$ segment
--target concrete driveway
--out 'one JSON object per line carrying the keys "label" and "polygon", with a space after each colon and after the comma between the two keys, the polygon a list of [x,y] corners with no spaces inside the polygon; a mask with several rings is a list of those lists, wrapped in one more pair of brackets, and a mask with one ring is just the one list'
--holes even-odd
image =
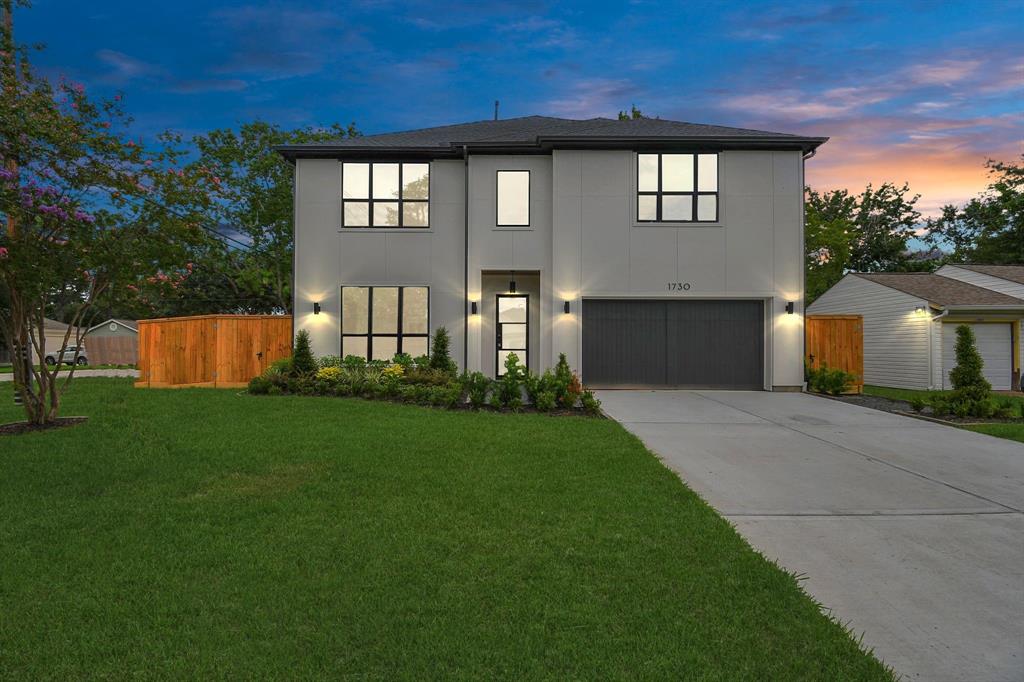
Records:
{"label": "concrete driveway", "polygon": [[790,571],[806,576],[805,589],[857,634],[864,632],[864,643],[908,680],[1024,680],[1024,446],[1018,443],[804,394],[712,391],[600,391],[604,409],[638,437],[735,526],[755,548]]}

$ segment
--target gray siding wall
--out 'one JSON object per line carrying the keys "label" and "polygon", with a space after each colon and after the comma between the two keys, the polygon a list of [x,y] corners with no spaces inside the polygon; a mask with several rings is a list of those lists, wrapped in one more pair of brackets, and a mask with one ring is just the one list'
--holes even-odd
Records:
{"label": "gray siding wall", "polygon": [[[635,219],[635,164],[633,152],[605,151],[554,151],[553,305],[558,306],[564,298],[572,301],[573,314],[555,319],[553,352],[566,352],[574,366],[579,367],[581,351],[580,300],[585,297],[704,298],[752,298],[766,301],[766,387],[802,385],[803,326],[801,305],[803,296],[802,233],[802,161],[799,152],[725,152],[720,155],[720,222],[710,225],[639,225]],[[784,309],[787,301],[797,301],[796,315],[787,315]],[[688,290],[670,290],[672,282],[688,285]]]}
{"label": "gray siding wall", "polygon": [[[917,306],[928,305],[924,300],[853,275],[848,275],[808,306],[808,314],[858,314],[863,316],[863,335],[865,383],[873,385],[927,390],[932,384],[929,378],[929,341],[934,348],[941,348],[941,322],[930,322],[930,317],[914,312]],[[933,375],[941,377],[940,372],[933,367]],[[941,357],[941,350],[938,355],[932,355],[933,359]],[[929,335],[929,326],[933,326],[933,333]],[[933,364],[941,364],[940,358]]]}
{"label": "gray siding wall", "polygon": [[[461,362],[463,345],[463,318],[465,307],[463,295],[464,169],[462,161],[436,161],[430,164],[430,229],[341,229],[340,164],[337,160],[299,159],[296,165],[296,210],[295,225],[296,279],[294,297],[295,328],[309,330],[314,352],[319,355],[340,353],[340,286],[345,285],[426,285],[430,287],[430,320],[432,333],[439,326],[446,326],[450,333],[452,357]],[[313,301],[321,301],[322,314],[312,315]]]}
{"label": "gray siding wall", "polygon": [[984,288],[995,291],[1024,300],[1024,284],[1018,283],[950,265],[944,265],[935,273],[943,276],[958,280]]}

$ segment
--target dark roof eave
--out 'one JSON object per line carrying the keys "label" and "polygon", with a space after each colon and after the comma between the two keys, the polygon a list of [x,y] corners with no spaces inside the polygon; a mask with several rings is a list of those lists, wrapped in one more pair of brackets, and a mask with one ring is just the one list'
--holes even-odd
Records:
{"label": "dark roof eave", "polygon": [[474,153],[529,153],[544,154],[556,149],[602,149],[665,148],[686,145],[692,148],[722,150],[781,150],[811,152],[827,141],[828,137],[787,137],[729,136],[703,137],[699,136],[679,137],[656,136],[650,137],[599,137],[543,136],[532,142],[508,142],[496,141],[454,142],[446,146],[404,146],[305,145],[278,145],[273,148],[290,161],[300,158],[344,158],[355,159],[386,158],[460,158],[464,147]]}

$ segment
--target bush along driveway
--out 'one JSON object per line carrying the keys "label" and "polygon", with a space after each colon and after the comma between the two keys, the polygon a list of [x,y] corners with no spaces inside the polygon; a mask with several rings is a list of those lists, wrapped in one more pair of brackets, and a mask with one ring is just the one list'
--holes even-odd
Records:
{"label": "bush along driveway", "polygon": [[[797,580],[753,551],[735,531],[615,421],[434,409],[349,398],[266,398],[217,389],[138,390],[126,379],[81,379],[69,388],[66,413],[89,415],[89,422],[67,429],[0,438],[0,570],[5,620],[18,626],[0,628],[0,677],[29,679],[94,677],[476,679],[892,679],[883,666],[803,593]],[[0,403],[0,421],[19,418],[13,406]]]}
{"label": "bush along driveway", "polygon": [[872,386],[864,386],[864,396],[842,396],[837,399],[877,409],[906,414],[917,414],[938,419],[958,427],[1003,438],[1024,442],[1024,396],[1017,394],[994,394],[990,400],[999,409],[989,417],[966,416],[962,417],[946,413],[938,414],[932,405],[937,399],[939,405],[947,404],[953,391],[925,391]]}

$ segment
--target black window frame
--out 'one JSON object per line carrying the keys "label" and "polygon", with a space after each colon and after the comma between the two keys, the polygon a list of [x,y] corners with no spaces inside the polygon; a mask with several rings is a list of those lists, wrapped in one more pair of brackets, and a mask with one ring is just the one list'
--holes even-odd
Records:
{"label": "black window frame", "polygon": [[[370,229],[397,230],[397,229],[424,230],[430,229],[430,189],[431,165],[429,161],[417,160],[359,161],[341,161],[341,183],[340,188],[342,204],[341,219],[341,229],[365,230]],[[376,199],[373,195],[373,188],[374,166],[398,164],[398,178],[399,198]],[[368,198],[344,198],[344,187],[345,165],[351,163],[365,164],[369,166],[368,181]],[[405,164],[427,165],[427,199],[405,199],[403,177]],[[398,203],[398,225],[374,225],[374,203]],[[345,225],[345,205],[349,203],[362,203],[367,205],[368,212],[367,225]],[[427,213],[427,225],[404,225],[404,207],[405,203],[426,205]]]}
{"label": "black window frame", "polygon": [[[669,152],[651,151],[638,151],[635,155],[636,208],[634,216],[637,223],[651,224],[664,223],[691,223],[706,224],[719,222],[721,205],[719,176],[720,156],[719,152],[697,151],[673,151]],[[692,155],[693,167],[693,191],[666,191],[662,189],[663,179],[662,158],[666,155]],[[688,196],[692,198],[692,210],[690,219],[664,219],[662,208],[664,196]],[[640,157],[642,156],[656,155],[658,160],[657,175],[657,191],[640,190]],[[699,191],[699,177],[698,172],[700,155],[715,156],[716,191]],[[715,215],[712,220],[698,220],[698,202],[700,196],[715,196]],[[656,216],[654,220],[640,218],[640,196],[654,196],[656,200]]]}
{"label": "black window frame", "polygon": [[[341,315],[339,319],[340,339],[339,343],[341,356],[345,357],[344,344],[346,337],[355,338],[365,338],[367,343],[366,360],[370,362],[373,358],[373,337],[390,338],[396,338],[396,353],[404,353],[403,342],[405,338],[427,338],[427,355],[430,355],[430,312],[431,308],[430,293],[430,287],[426,285],[342,285],[340,293],[340,307]],[[398,288],[398,299],[396,333],[373,333],[373,301],[375,289],[393,289]],[[425,333],[403,333],[404,303],[404,296],[406,288],[426,289],[427,295],[427,324]],[[344,288],[367,289],[367,321],[365,333],[346,333],[344,329]]]}
{"label": "black window frame", "polygon": [[[532,213],[531,206],[531,189],[532,182],[531,171],[528,169],[497,169],[495,175],[495,209],[496,227],[507,228],[525,228],[531,226]],[[499,204],[500,200],[499,185],[501,173],[525,173],[527,176],[527,195],[526,199],[527,213],[527,222],[523,224],[501,223],[499,218],[500,214]]]}
{"label": "black window frame", "polygon": [[[520,357],[520,361],[529,371],[532,352],[530,348],[530,293],[496,293],[495,300],[495,350],[494,354],[495,360],[494,374],[496,379],[502,378],[504,366],[498,362],[501,350],[509,350],[513,352],[520,350],[524,351],[527,355],[525,364]],[[502,334],[500,318],[500,302],[501,298],[523,298],[526,302],[526,317],[525,326],[526,330],[525,341],[525,347],[520,349],[505,349],[501,347],[502,341]]]}

